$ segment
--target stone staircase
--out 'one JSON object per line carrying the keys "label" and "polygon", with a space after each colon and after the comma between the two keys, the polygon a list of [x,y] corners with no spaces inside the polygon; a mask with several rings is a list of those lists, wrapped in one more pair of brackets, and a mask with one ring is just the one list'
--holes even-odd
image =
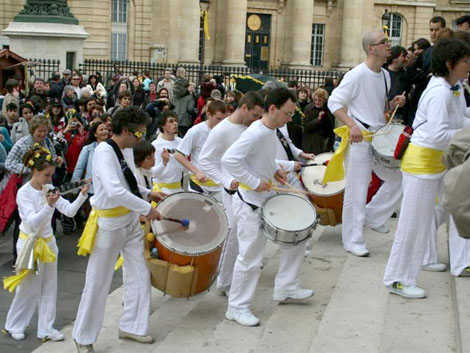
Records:
{"label": "stone staircase", "polygon": [[[268,242],[263,269],[252,307],[253,311],[261,320],[261,326],[250,328],[225,320],[226,298],[210,291],[188,299],[177,299],[166,296],[156,290],[152,290],[151,334],[155,337],[156,342],[150,346],[117,339],[117,328],[121,311],[122,287],[110,294],[107,305],[104,325],[98,340],[94,346],[97,353],[121,353],[128,352],[151,353],[155,352],[176,353],[197,352],[218,353],[222,352],[245,353],[265,352],[274,353],[327,353],[346,352],[350,353],[407,352],[470,352],[470,278],[453,278],[449,272],[435,273],[423,271],[419,283],[428,292],[428,298],[421,300],[412,300],[389,294],[381,281],[391,245],[397,220],[390,220],[391,233],[381,234],[365,229],[371,257],[359,258],[347,254],[341,247],[341,228],[319,227],[314,235],[314,247],[311,255],[305,259],[300,276],[302,285],[316,290],[315,297],[300,303],[279,305],[271,300],[273,283],[279,260],[278,246]],[[72,326],[66,326],[62,331],[66,336],[65,342],[47,342],[33,352],[35,353],[76,352],[71,336]],[[446,230],[443,226],[439,231],[438,238],[441,261],[448,263]]]}

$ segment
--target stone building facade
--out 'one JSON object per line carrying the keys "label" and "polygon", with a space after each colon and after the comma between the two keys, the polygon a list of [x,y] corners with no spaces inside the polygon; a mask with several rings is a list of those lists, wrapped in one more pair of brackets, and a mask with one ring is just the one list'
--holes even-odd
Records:
{"label": "stone building facade", "polygon": [[[429,38],[428,22],[431,17],[438,15],[443,16],[451,27],[455,19],[470,12],[470,0],[239,0],[67,0],[71,10],[90,36],[84,43],[84,57],[92,59],[112,59],[174,63],[194,63],[234,65],[247,65],[258,70],[269,67],[311,68],[327,70],[354,66],[363,59],[360,41],[363,31],[381,27],[381,18],[386,8],[392,14],[391,33],[392,42],[406,47],[419,37]],[[23,6],[25,0],[0,0],[0,25],[3,30]],[[208,33],[204,34],[204,21],[200,10],[207,10],[206,20]],[[1,38],[0,43],[8,46],[8,38]]]}

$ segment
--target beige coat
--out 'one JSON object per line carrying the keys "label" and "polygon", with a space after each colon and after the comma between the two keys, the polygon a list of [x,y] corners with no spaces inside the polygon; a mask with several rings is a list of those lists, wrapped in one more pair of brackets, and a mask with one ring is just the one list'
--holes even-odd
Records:
{"label": "beige coat", "polygon": [[444,177],[444,195],[443,197],[444,207],[451,213],[460,236],[466,238],[470,238],[470,157],[470,129],[465,129],[456,133],[448,148],[443,155],[443,162],[449,170]]}

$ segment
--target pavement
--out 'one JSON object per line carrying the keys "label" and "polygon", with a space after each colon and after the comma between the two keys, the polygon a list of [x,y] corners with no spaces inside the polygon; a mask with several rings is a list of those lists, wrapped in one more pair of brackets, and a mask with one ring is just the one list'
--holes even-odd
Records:
{"label": "pavement", "polygon": [[[120,353],[129,352],[150,353],[163,352],[168,353],[211,352],[256,353],[260,352],[279,353],[343,353],[394,353],[421,352],[425,353],[470,352],[470,278],[454,278],[448,271],[439,273],[422,271],[418,284],[425,289],[428,295],[426,299],[415,300],[389,294],[381,282],[397,222],[392,218],[388,223],[392,231],[388,234],[380,234],[365,228],[365,235],[371,255],[367,258],[354,257],[343,250],[341,244],[341,227],[318,227],[314,234],[312,254],[305,258],[300,275],[302,286],[315,289],[315,296],[302,302],[287,304],[278,304],[272,301],[272,288],[279,261],[279,247],[268,241],[262,272],[252,307],[253,312],[262,320],[259,327],[248,328],[224,319],[227,299],[212,290],[187,299],[179,299],[165,296],[156,289],[152,290],[152,308],[150,332],[155,338],[155,344],[146,345],[116,338],[122,305],[122,286],[109,294],[103,328],[94,347],[97,353]],[[83,283],[86,260],[74,255],[74,238],[67,236],[59,239],[60,255],[58,314],[56,324],[67,337],[64,342],[47,342],[39,346],[34,336],[35,318],[27,332],[27,341],[18,343],[6,336],[0,339],[0,352],[73,353],[75,349],[71,335],[73,321]],[[439,260],[448,264],[447,230],[443,225],[438,233]],[[0,319],[4,320],[11,296],[2,292],[0,299],[2,311]],[[112,284],[117,286],[121,278],[118,271]],[[6,267],[1,266],[2,274]]]}

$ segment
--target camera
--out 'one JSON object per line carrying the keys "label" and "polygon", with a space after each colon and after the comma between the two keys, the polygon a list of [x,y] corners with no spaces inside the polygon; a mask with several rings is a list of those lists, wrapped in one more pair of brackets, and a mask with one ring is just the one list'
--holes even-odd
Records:
{"label": "camera", "polygon": [[71,122],[71,126],[78,127],[79,125],[79,123],[75,121],[73,122]]}

